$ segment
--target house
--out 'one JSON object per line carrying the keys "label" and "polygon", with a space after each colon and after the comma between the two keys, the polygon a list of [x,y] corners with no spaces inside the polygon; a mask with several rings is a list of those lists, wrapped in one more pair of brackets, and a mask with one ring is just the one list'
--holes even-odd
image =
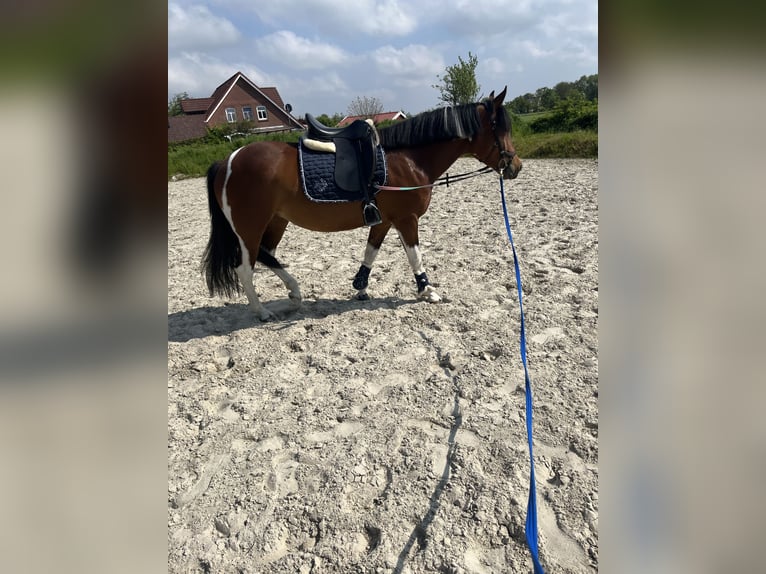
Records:
{"label": "house", "polygon": [[247,121],[252,121],[253,125],[252,131],[264,133],[304,128],[291,114],[289,104],[285,105],[276,87],[258,87],[241,72],[237,72],[215,89],[210,97],[185,99],[180,102],[182,115],[168,117],[168,142],[175,142],[204,137],[210,127]]}
{"label": "house", "polygon": [[[384,121],[396,121],[407,117],[405,113],[397,110],[396,112],[388,112],[372,115],[373,122],[377,125]],[[363,116],[346,116],[338,123],[336,127],[342,127],[349,124],[358,119],[365,120],[368,116],[361,115]]]}

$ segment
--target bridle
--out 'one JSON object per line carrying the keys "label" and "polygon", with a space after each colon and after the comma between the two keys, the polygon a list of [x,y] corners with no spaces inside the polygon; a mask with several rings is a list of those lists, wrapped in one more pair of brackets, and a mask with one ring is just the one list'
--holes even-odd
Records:
{"label": "bridle", "polygon": [[[509,151],[504,148],[497,131],[497,115],[492,108],[492,102],[488,101],[482,102],[485,107],[486,112],[490,115],[490,125],[494,141],[493,148],[497,148],[499,153],[499,158],[498,165],[496,169],[499,173],[503,173],[506,168],[510,165],[515,156],[515,152]],[[488,161],[480,160],[487,165],[491,165]]]}

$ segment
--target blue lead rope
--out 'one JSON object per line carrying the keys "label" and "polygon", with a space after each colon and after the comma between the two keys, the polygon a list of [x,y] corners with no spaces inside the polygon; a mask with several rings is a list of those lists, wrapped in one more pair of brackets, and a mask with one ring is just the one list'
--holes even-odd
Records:
{"label": "blue lead rope", "polygon": [[532,432],[532,396],[530,378],[528,374],[524,316],[522,297],[522,288],[520,272],[517,256],[513,241],[505,200],[503,180],[501,175],[500,182],[500,187],[503,211],[507,234],[512,248],[521,319],[520,324],[520,350],[525,376],[526,422],[530,461],[530,482],[525,529],[526,539],[534,565],[534,574],[545,574],[539,560],[537,514]]}

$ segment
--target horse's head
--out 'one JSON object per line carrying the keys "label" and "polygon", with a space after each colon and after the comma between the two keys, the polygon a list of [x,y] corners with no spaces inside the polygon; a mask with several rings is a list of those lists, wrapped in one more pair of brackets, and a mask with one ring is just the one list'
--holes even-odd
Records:
{"label": "horse's head", "polygon": [[482,136],[477,143],[483,149],[476,155],[483,163],[501,173],[504,179],[515,179],[522,167],[522,163],[517,155],[511,139],[511,119],[502,104],[506,94],[507,86],[495,98],[494,91],[483,101],[482,127]]}

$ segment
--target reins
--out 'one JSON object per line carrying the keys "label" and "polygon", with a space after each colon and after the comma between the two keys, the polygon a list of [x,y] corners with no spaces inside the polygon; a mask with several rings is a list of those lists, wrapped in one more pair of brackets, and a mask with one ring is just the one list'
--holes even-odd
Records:
{"label": "reins", "polygon": [[442,186],[446,185],[448,187],[451,183],[455,183],[494,171],[492,167],[486,166],[476,170],[452,176],[448,173],[444,176],[437,179],[431,184],[416,186],[407,186],[403,187],[379,185],[374,186],[377,190],[386,191],[408,191],[425,188]]}
{"label": "reins", "polygon": [[505,200],[503,178],[500,176],[500,188],[504,219],[508,238],[512,249],[520,312],[520,351],[522,363],[524,368],[525,384],[526,422],[528,445],[530,460],[530,481],[525,530],[526,541],[532,557],[534,566],[534,574],[545,574],[539,560],[536,493],[534,465],[532,431],[532,418],[533,410],[531,384],[528,370],[527,361],[524,314],[523,309],[521,275],[517,256],[513,241]]}
{"label": "reins", "polygon": [[[525,414],[528,445],[530,461],[530,475],[527,514],[525,522],[525,537],[533,562],[534,574],[545,574],[539,559],[538,534],[538,521],[536,499],[536,485],[534,465],[532,424],[533,418],[533,405],[531,383],[528,369],[522,287],[520,269],[509,220],[505,197],[503,178],[501,174],[500,178],[500,189],[504,220],[508,239],[512,250],[520,313],[520,354],[524,370],[525,384]],[[382,190],[411,190],[434,186],[444,185],[482,175],[494,170],[488,166],[480,169],[450,177],[449,174],[441,178],[437,179],[435,183],[422,186],[404,187],[376,186]]]}

